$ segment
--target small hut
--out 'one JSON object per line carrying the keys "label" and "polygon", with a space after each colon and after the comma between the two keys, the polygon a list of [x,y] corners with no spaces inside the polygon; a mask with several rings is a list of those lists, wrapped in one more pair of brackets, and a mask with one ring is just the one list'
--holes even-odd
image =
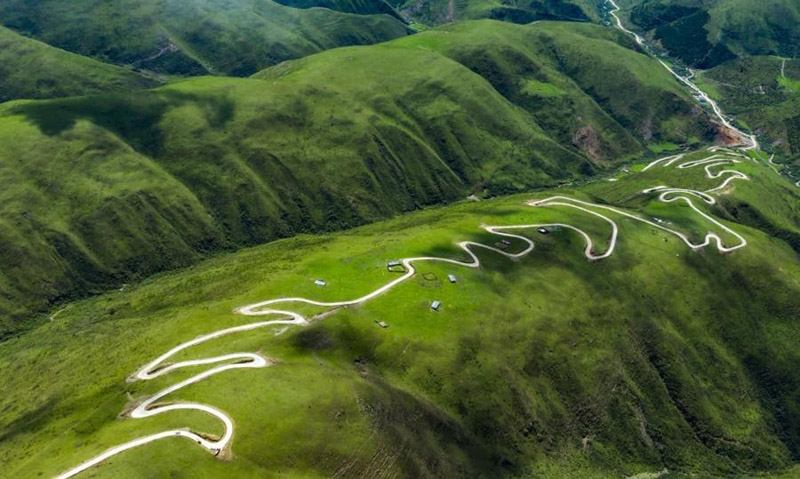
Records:
{"label": "small hut", "polygon": [[495,242],[495,246],[501,249],[505,249],[509,247],[511,244],[511,242],[507,240],[501,240],[496,243]]}
{"label": "small hut", "polygon": [[391,272],[397,272],[402,273],[407,271],[405,265],[400,261],[395,260],[387,262],[387,270]]}

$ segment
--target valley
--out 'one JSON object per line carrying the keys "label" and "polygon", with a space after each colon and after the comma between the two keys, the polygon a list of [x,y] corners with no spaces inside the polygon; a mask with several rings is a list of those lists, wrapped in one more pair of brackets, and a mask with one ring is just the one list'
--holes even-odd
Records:
{"label": "valley", "polygon": [[708,91],[712,92],[728,111],[757,131],[764,140],[764,147],[774,153],[793,175],[797,175],[797,159],[800,152],[798,140],[798,125],[796,111],[796,106],[800,98],[800,91],[793,86],[796,78],[800,78],[800,64],[797,60],[772,57],[749,57],[723,64],[713,69],[703,72],[700,79]]}
{"label": "valley", "polygon": [[800,6],[785,0],[766,8],[732,0],[562,0],[508,1],[227,0],[71,2],[0,2],[0,277],[0,475],[17,478],[307,478],[788,479],[800,476],[800,190],[792,116],[798,72],[792,23]]}
{"label": "valley", "polygon": [[248,79],[205,77],[186,80],[153,90],[40,101],[12,101],[0,105],[0,169],[9,186],[0,192],[0,237],[9,266],[0,271],[0,332],[14,335],[29,316],[50,303],[75,299],[165,270],[187,266],[211,255],[298,234],[341,230],[429,206],[447,204],[472,194],[491,197],[565,183],[606,170],[627,159],[651,155],[650,144],[697,145],[715,139],[715,127],[682,86],[657,62],[636,51],[622,34],[598,26],[543,23],[525,26],[483,21],[452,25],[376,46],[338,49],[272,67]]}
{"label": "valley", "polygon": [[795,0],[778,0],[770,2],[751,2],[743,0],[618,0],[625,11],[626,23],[645,36],[655,45],[683,63],[697,69],[708,69],[743,56],[758,56],[775,55],[797,57],[800,11],[800,4]]}

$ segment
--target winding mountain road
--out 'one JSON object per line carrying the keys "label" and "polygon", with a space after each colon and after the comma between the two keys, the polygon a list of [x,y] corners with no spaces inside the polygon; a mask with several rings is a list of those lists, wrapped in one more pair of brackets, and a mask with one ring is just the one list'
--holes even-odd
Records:
{"label": "winding mountain road", "polygon": [[[269,367],[275,363],[256,353],[235,353],[208,358],[168,363],[170,358],[190,348],[227,335],[274,326],[306,326],[310,321],[300,314],[286,309],[276,309],[278,305],[305,304],[334,309],[362,304],[390,290],[413,277],[416,273],[415,262],[443,262],[463,267],[480,268],[480,261],[474,250],[479,249],[490,251],[512,259],[522,258],[534,251],[534,242],[523,236],[506,232],[543,227],[561,227],[576,232],[584,238],[586,245],[583,253],[587,259],[594,261],[611,257],[616,247],[619,229],[615,221],[597,210],[636,220],[677,236],[691,249],[696,250],[714,244],[721,253],[730,252],[748,245],[745,238],[696,207],[691,198],[695,197],[710,205],[716,204],[712,194],[721,192],[734,180],[749,180],[747,176],[735,170],[711,171],[716,166],[738,163],[745,155],[728,150],[725,154],[716,154],[701,160],[685,162],[678,165],[681,169],[703,166],[709,179],[726,178],[717,187],[704,191],[669,187],[661,185],[643,190],[644,194],[658,193],[658,200],[667,203],[682,200],[696,213],[736,238],[739,243],[727,247],[716,233],[708,233],[702,243],[693,243],[685,234],[653,221],[610,206],[594,204],[565,196],[554,196],[546,199],[529,201],[527,205],[533,207],[558,206],[572,208],[597,217],[611,225],[611,235],[607,250],[600,254],[595,253],[592,239],[586,232],[574,226],[561,223],[530,224],[483,227],[489,233],[521,241],[526,247],[518,253],[510,253],[484,244],[466,241],[457,243],[458,247],[468,255],[468,260],[434,257],[414,257],[401,260],[407,271],[403,275],[365,295],[354,299],[335,302],[325,302],[302,298],[279,298],[256,303],[239,308],[234,312],[247,316],[275,316],[281,319],[262,321],[212,332],[176,346],[138,370],[128,381],[151,380],[181,369],[200,366],[218,365],[159,391],[139,404],[128,415],[132,418],[146,418],[177,410],[192,410],[204,412],[218,419],[224,427],[224,434],[218,438],[186,429],[173,429],[142,437],[114,447],[91,459],[58,475],[56,479],[69,479],[121,453],[162,439],[179,437],[191,440],[201,447],[216,455],[228,448],[233,438],[234,426],[232,419],[222,411],[209,405],[187,402],[158,402],[167,396],[222,372],[236,369]],[[721,124],[737,134],[745,145],[742,150],[758,149],[758,143],[755,137],[739,130],[727,120],[716,102],[686,77],[679,75],[664,61],[657,58],[664,68],[692,90],[710,106]],[[615,20],[617,28],[632,36],[639,45],[649,52],[642,37],[624,27],[618,15],[620,8],[613,0],[608,0],[612,8],[610,13]],[[657,160],[646,166],[643,171],[658,167],[670,167],[683,159],[684,155],[676,155]],[[714,153],[722,150],[712,147]]]}
{"label": "winding mountain road", "polygon": [[[288,307],[293,304],[304,304],[333,309],[362,304],[392,289],[416,275],[415,264],[421,262],[441,262],[469,268],[479,268],[481,264],[475,250],[482,249],[513,259],[524,257],[534,250],[534,242],[527,237],[508,232],[543,227],[559,227],[573,231],[582,236],[586,244],[583,254],[588,260],[595,261],[609,258],[616,248],[619,232],[618,225],[609,215],[633,219],[676,236],[694,251],[715,244],[719,252],[726,253],[747,246],[746,239],[697,207],[691,198],[696,198],[709,205],[715,204],[714,194],[721,194],[734,180],[750,180],[745,174],[735,170],[725,169],[716,172],[715,167],[740,163],[747,155],[724,148],[716,147],[710,149],[713,154],[705,159],[682,162],[684,155],[669,156],[650,163],[643,170],[673,167],[684,169],[703,166],[708,179],[723,179],[719,186],[703,191],[659,185],[643,190],[642,194],[656,194],[659,201],[666,203],[683,201],[697,214],[737,239],[737,243],[728,247],[717,233],[708,233],[701,243],[693,243],[688,236],[663,224],[611,206],[595,204],[565,196],[555,196],[545,199],[528,201],[526,205],[532,207],[567,207],[596,217],[610,224],[611,234],[606,252],[598,253],[589,234],[577,227],[562,223],[544,223],[483,227],[491,234],[520,241],[525,247],[515,254],[480,243],[465,241],[456,244],[469,258],[465,260],[437,257],[413,257],[400,260],[407,270],[404,274],[369,293],[355,299],[333,302],[325,302],[304,298],[277,298],[252,304],[236,309],[235,313],[247,316],[272,316],[278,318],[219,330],[180,344],[143,366],[130,377],[128,381],[146,381],[161,377],[181,369],[205,366],[213,367],[159,391],[136,406],[129,414],[129,418],[146,418],[177,410],[200,411],[218,419],[224,427],[222,437],[216,437],[186,429],[173,429],[139,438],[114,447],[58,475],[56,479],[69,479],[121,453],[162,439],[178,437],[188,439],[216,456],[230,447],[234,432],[234,423],[226,413],[214,407],[200,403],[175,401],[158,402],[180,390],[223,372],[238,369],[271,367],[275,362],[257,353],[241,352],[200,359],[168,362],[176,355],[193,347],[228,335],[277,326],[307,326],[311,321]],[[727,119],[715,101],[693,83],[690,78],[679,75],[663,60],[656,58],[668,71],[710,106],[720,123],[738,135],[745,151],[759,148],[757,139],[733,126]],[[624,27],[618,15],[620,8],[614,0],[608,0],[617,28],[633,37],[638,44],[650,52],[642,37]]]}
{"label": "winding mountain road", "polygon": [[[481,264],[475,251],[481,248],[514,260],[523,257],[534,251],[535,243],[527,237],[509,232],[544,227],[559,227],[571,230],[582,236],[586,244],[583,254],[588,260],[595,261],[610,257],[616,248],[619,231],[618,225],[608,214],[632,219],[675,235],[694,251],[715,243],[718,251],[726,253],[748,245],[743,237],[695,206],[691,198],[696,197],[708,204],[715,204],[711,193],[720,193],[732,180],[749,180],[746,175],[735,170],[712,171],[712,168],[722,165],[739,163],[737,156],[746,157],[733,151],[711,148],[711,157],[678,164],[677,168],[683,169],[703,166],[709,179],[725,178],[719,186],[705,191],[658,186],[644,190],[642,194],[659,193],[657,199],[662,202],[685,201],[692,210],[723,230],[737,238],[738,243],[728,247],[716,233],[708,233],[702,243],[693,243],[685,234],[656,222],[611,206],[595,204],[566,196],[558,196],[525,202],[530,207],[564,207],[574,209],[608,222],[612,230],[606,252],[597,253],[591,236],[576,226],[562,223],[541,223],[499,226],[483,226],[484,230],[495,235],[520,241],[525,247],[517,253],[511,253],[485,244],[468,241],[458,242],[457,246],[469,257],[465,260],[428,256],[407,258],[400,260],[407,270],[404,274],[367,294],[354,299],[332,302],[324,302],[300,297],[278,298],[255,303],[238,308],[233,312],[246,316],[274,316],[278,318],[219,330],[180,344],[143,366],[129,378],[129,382],[151,380],[184,368],[217,365],[162,390],[137,405],[128,415],[132,418],[144,418],[178,410],[192,410],[204,412],[218,419],[224,427],[223,436],[216,438],[186,429],[174,429],[142,437],[114,447],[91,459],[58,475],[56,479],[69,479],[121,453],[162,439],[178,437],[188,439],[217,456],[230,446],[234,431],[233,420],[221,410],[205,404],[173,401],[160,403],[162,399],[186,387],[225,371],[247,368],[264,368],[274,365],[273,361],[256,353],[240,352],[207,358],[169,363],[170,358],[192,347],[229,335],[274,326],[305,326],[310,323],[309,319],[287,307],[292,304],[304,304],[333,309],[362,304],[392,289],[416,275],[415,264],[421,262],[441,262],[469,268],[479,268]],[[684,155],[676,155],[655,160],[642,170],[671,167],[683,159]]]}
{"label": "winding mountain road", "polygon": [[[739,243],[731,247],[725,247],[720,237],[713,233],[707,234],[702,244],[692,244],[683,234],[672,232],[679,236],[693,249],[698,249],[709,245],[712,241],[716,242],[718,250],[722,252],[729,252],[747,245],[746,239],[731,229],[696,207],[689,197],[694,195],[710,205],[716,204],[716,200],[711,194],[723,191],[734,180],[750,180],[747,175],[737,170],[725,169],[718,171],[711,171],[717,166],[740,163],[742,161],[734,157],[718,154],[703,159],[688,161],[678,164],[677,169],[687,169],[703,165],[707,178],[714,179],[725,178],[718,186],[704,191],[681,188],[674,188],[661,185],[642,190],[643,194],[659,193],[658,199],[663,202],[668,203],[676,201],[683,201],[698,214],[738,239]],[[657,160],[647,165],[642,171],[645,171],[657,165],[667,167],[681,160],[684,155],[678,155]],[[664,229],[661,225],[648,221],[652,225]]]}
{"label": "winding mountain road", "polygon": [[[166,397],[184,388],[228,370],[250,368],[264,368],[274,365],[273,361],[256,353],[241,352],[207,358],[168,363],[172,357],[190,348],[228,335],[275,326],[304,326],[310,323],[309,319],[287,308],[290,304],[304,304],[333,309],[362,304],[396,287],[414,276],[416,272],[415,262],[441,262],[469,268],[479,268],[481,263],[474,250],[481,249],[496,253],[511,259],[518,259],[534,251],[534,242],[527,237],[507,232],[542,227],[559,227],[571,230],[582,236],[586,244],[583,254],[588,260],[595,261],[610,257],[616,248],[619,230],[617,223],[609,215],[615,215],[638,221],[676,236],[693,250],[704,248],[714,243],[720,252],[727,253],[747,246],[746,239],[697,207],[691,199],[696,198],[711,206],[717,202],[712,195],[722,193],[734,180],[750,180],[745,174],[735,170],[713,171],[718,166],[740,163],[747,155],[720,147],[713,147],[709,150],[714,154],[704,159],[682,162],[684,155],[675,155],[659,159],[647,165],[643,171],[655,168],[667,168],[677,164],[679,169],[703,166],[708,179],[724,179],[717,187],[703,191],[659,185],[643,190],[642,194],[658,193],[657,200],[666,203],[684,201],[694,212],[737,239],[736,245],[726,246],[719,235],[709,232],[701,243],[693,243],[685,234],[652,220],[606,205],[600,205],[564,196],[555,196],[525,203],[531,207],[565,207],[574,209],[599,218],[611,225],[611,234],[606,252],[595,253],[593,240],[586,232],[574,226],[561,223],[544,223],[503,226],[484,226],[486,232],[521,241],[525,246],[519,253],[510,253],[488,245],[467,241],[456,244],[470,258],[465,260],[437,257],[413,257],[400,260],[407,270],[403,275],[365,295],[354,299],[335,302],[325,302],[302,298],[278,298],[252,304],[236,309],[236,313],[247,316],[274,316],[278,318],[224,329],[207,334],[176,346],[142,367],[130,377],[128,381],[148,381],[185,368],[217,365],[160,391],[140,403],[128,415],[132,418],[144,418],[178,410],[192,410],[204,412],[218,419],[224,427],[223,436],[216,438],[186,429],[174,429],[142,437],[114,447],[91,459],[58,475],[56,479],[69,479],[121,453],[162,439],[178,437],[188,439],[217,456],[231,446],[234,430],[233,420],[222,411],[211,406],[192,402],[158,402]],[[743,144],[742,151],[757,149],[759,144],[754,136],[743,132],[730,123],[716,102],[691,81],[693,74],[688,77],[681,76],[662,60],[656,57],[662,66],[710,106],[721,124],[739,136]],[[642,37],[625,27],[617,14],[621,10],[614,0],[608,0],[617,28],[633,37],[645,51],[650,52]]]}

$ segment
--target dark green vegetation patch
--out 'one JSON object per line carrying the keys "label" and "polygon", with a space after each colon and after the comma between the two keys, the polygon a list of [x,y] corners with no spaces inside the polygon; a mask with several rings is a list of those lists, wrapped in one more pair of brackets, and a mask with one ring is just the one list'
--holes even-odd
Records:
{"label": "dark green vegetation patch", "polygon": [[298,9],[263,0],[121,0],[99,2],[94,0],[5,0],[0,3],[0,22],[10,28],[62,49],[109,62],[123,64],[151,71],[185,75],[217,73],[244,77],[272,64],[339,46],[376,43],[406,35],[409,29],[398,18],[384,14],[358,15],[320,8]]}
{"label": "dark green vegetation patch", "polygon": [[276,2],[286,6],[297,8],[326,8],[332,10],[363,15],[374,14],[387,14],[400,18],[394,7],[384,0],[280,0]]}
{"label": "dark green vegetation patch", "polygon": [[435,25],[463,20],[488,18],[522,24],[543,20],[585,21],[598,20],[598,15],[595,0],[403,0],[396,6],[405,16],[426,24]]}
{"label": "dark green vegetation patch", "polygon": [[778,55],[792,57],[800,56],[800,0],[777,0],[763,1],[741,0],[619,0],[620,6],[627,7],[630,20],[636,27],[646,32],[672,55],[690,65],[702,68],[709,68],[741,55]]}
{"label": "dark green vegetation patch", "polygon": [[0,27],[0,102],[21,98],[48,98],[89,94],[114,91],[127,91],[153,87],[161,83],[159,79],[119,67],[106,64],[57,49],[15,33],[8,29]]}
{"label": "dark green vegetation patch", "polygon": [[[766,148],[778,154],[777,161],[795,163],[800,159],[800,60],[774,57],[750,57],[726,63],[708,71],[702,73],[700,81],[720,102],[727,112],[735,115],[762,136]],[[796,163],[793,167],[797,171]]]}

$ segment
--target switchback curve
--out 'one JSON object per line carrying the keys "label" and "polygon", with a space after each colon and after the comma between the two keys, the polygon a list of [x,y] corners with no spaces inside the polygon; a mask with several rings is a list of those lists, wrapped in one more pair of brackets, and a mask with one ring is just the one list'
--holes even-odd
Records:
{"label": "switchback curve", "polygon": [[[234,312],[246,316],[275,316],[281,319],[262,321],[215,331],[178,345],[140,368],[128,380],[132,382],[150,380],[184,368],[217,364],[217,366],[163,389],[139,404],[128,415],[132,418],[145,418],[176,410],[194,410],[203,412],[217,418],[224,427],[224,434],[218,438],[186,429],[173,429],[135,439],[110,449],[58,475],[55,479],[69,479],[121,453],[165,438],[180,437],[190,440],[216,456],[230,446],[234,431],[233,420],[222,411],[211,406],[198,403],[182,402],[158,403],[165,397],[181,389],[228,370],[247,368],[265,368],[274,364],[271,360],[256,353],[242,352],[201,359],[168,363],[170,358],[190,348],[227,335],[274,326],[307,326],[310,322],[308,318],[283,306],[278,310],[277,305],[304,304],[333,309],[362,304],[390,290],[413,277],[416,273],[415,262],[441,262],[469,268],[479,268],[481,263],[474,250],[481,249],[493,252],[513,260],[526,256],[534,250],[535,243],[527,237],[507,232],[526,229],[560,227],[576,232],[584,238],[586,244],[583,254],[588,260],[595,261],[609,258],[616,248],[619,230],[617,223],[613,219],[597,210],[635,220],[675,235],[694,251],[715,243],[719,252],[727,253],[748,245],[742,236],[697,208],[689,196],[699,197],[708,203],[712,193],[718,192],[732,180],[749,178],[735,170],[713,172],[709,169],[722,164],[739,163],[738,159],[715,155],[707,158],[683,163],[678,168],[705,166],[707,177],[714,179],[729,175],[721,185],[705,192],[660,186],[644,190],[643,193],[660,192],[658,199],[663,202],[684,201],[697,213],[738,239],[739,243],[732,246],[725,246],[722,239],[714,233],[708,233],[702,243],[693,243],[685,234],[656,222],[611,206],[595,204],[566,196],[557,196],[525,202],[528,207],[560,206],[575,209],[597,217],[611,225],[611,234],[606,252],[597,253],[590,235],[576,226],[562,223],[543,223],[482,227],[486,231],[495,235],[520,241],[525,247],[517,253],[511,253],[485,244],[468,241],[460,241],[457,245],[469,258],[465,260],[429,256],[405,258],[400,261],[407,270],[403,275],[365,295],[350,300],[327,302],[298,297],[272,299],[237,308]],[[646,166],[644,170],[658,166],[667,167],[682,159],[683,155],[658,159]]]}

